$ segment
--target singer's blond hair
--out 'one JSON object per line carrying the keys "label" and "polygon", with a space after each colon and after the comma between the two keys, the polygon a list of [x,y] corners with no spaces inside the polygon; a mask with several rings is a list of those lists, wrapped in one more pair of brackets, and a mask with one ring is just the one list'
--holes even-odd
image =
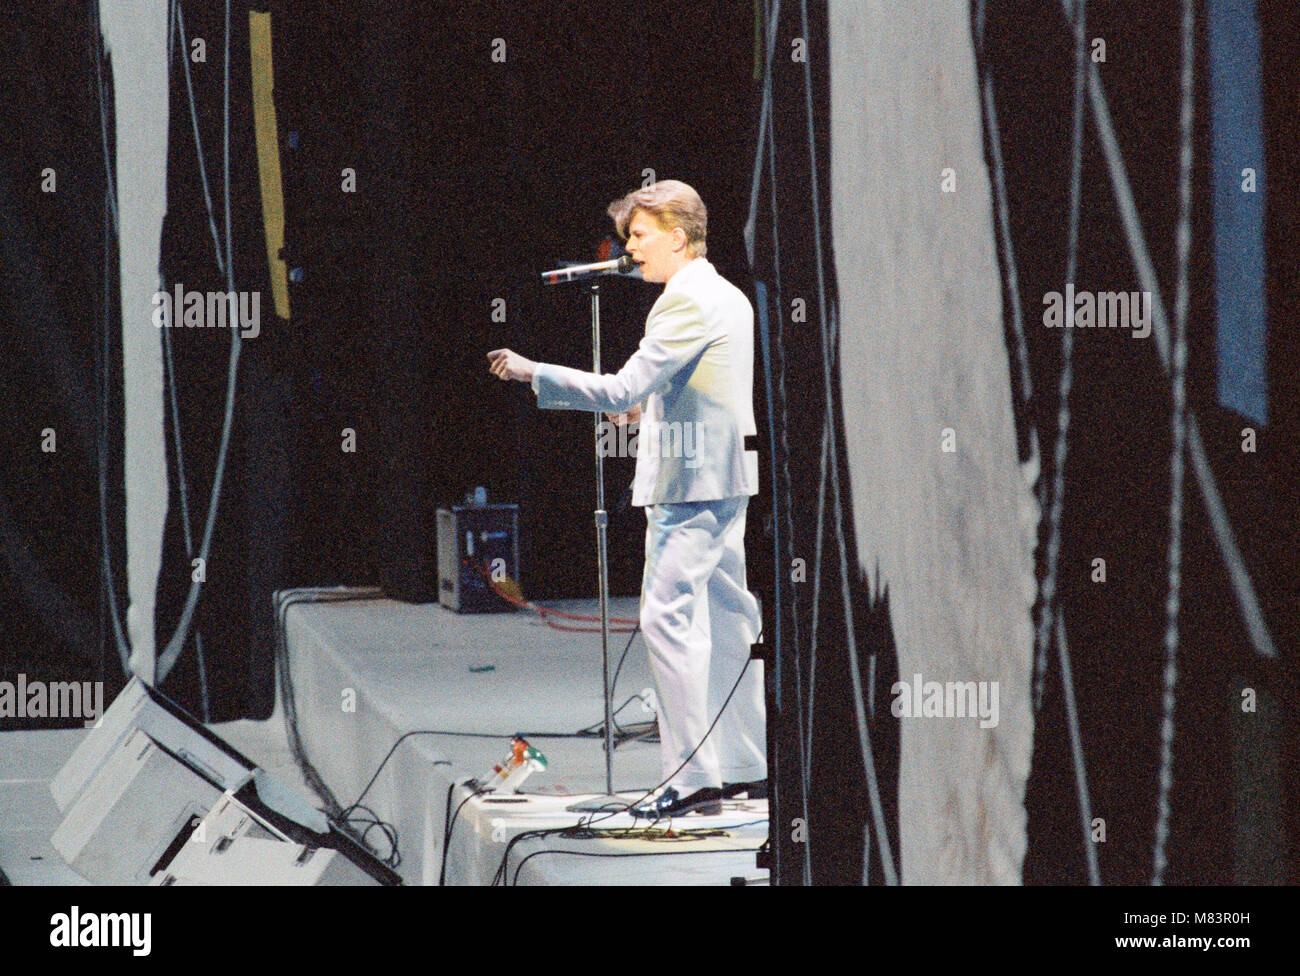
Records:
{"label": "singer's blond hair", "polygon": [[645,187],[639,188],[611,203],[607,211],[613,220],[621,240],[626,240],[629,225],[637,212],[643,210],[653,215],[661,226],[669,230],[680,227],[686,234],[687,250],[691,257],[702,257],[706,255],[707,210],[701,198],[691,186],[676,180],[662,180]]}

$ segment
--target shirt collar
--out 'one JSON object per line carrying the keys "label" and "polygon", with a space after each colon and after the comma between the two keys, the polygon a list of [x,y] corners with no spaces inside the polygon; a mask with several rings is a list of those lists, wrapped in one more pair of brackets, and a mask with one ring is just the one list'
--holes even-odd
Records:
{"label": "shirt collar", "polygon": [[707,275],[714,270],[710,262],[702,256],[693,259],[675,273],[665,285],[665,292],[678,289],[693,280],[703,275]]}

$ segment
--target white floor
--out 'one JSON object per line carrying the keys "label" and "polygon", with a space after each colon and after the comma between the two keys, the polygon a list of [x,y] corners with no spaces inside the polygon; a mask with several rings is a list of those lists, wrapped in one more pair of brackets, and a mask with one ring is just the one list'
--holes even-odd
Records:
{"label": "white floor", "polygon": [[85,881],[68,867],[50,845],[49,840],[61,817],[48,788],[49,782],[86,733],[81,730],[7,731],[0,734],[0,865],[13,885],[85,885]]}

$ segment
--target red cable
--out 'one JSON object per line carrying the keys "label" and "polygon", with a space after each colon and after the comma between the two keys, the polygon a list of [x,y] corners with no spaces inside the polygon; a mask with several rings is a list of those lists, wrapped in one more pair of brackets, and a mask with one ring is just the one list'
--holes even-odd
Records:
{"label": "red cable", "polygon": [[[595,616],[575,614],[553,608],[548,608],[532,602],[519,599],[504,591],[491,576],[484,565],[465,557],[464,562],[470,564],[483,576],[494,593],[507,602],[519,608],[530,610],[538,614],[549,627],[566,632],[599,633],[601,628],[571,627],[552,622],[549,617],[553,615],[566,619],[587,622],[600,623],[600,618]],[[640,625],[638,620],[628,618],[610,617],[609,623],[623,625],[609,628],[611,633],[631,633]]]}

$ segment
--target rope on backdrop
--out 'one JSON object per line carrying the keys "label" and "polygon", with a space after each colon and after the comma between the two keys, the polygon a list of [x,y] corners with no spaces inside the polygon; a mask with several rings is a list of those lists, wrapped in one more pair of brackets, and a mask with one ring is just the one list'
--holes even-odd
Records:
{"label": "rope on backdrop", "polygon": [[1186,324],[1189,300],[1190,210],[1191,206],[1192,132],[1194,109],[1194,8],[1192,0],[1183,0],[1179,183],[1179,219],[1175,240],[1176,259],[1175,327],[1172,370],[1170,528],[1168,547],[1168,588],[1165,631],[1159,787],[1153,854],[1153,885],[1162,885],[1167,863],[1166,851],[1171,813],[1169,797],[1173,780],[1173,743],[1177,677],[1178,619],[1181,585],[1183,488],[1185,467],[1186,417],[1185,370],[1187,357]]}
{"label": "rope on backdrop", "polygon": [[[1085,93],[1140,286],[1153,295],[1153,330],[1159,355],[1171,381],[1171,480],[1163,710],[1153,885],[1163,880],[1169,820],[1177,663],[1184,470],[1191,462],[1236,599],[1256,653],[1269,659],[1278,656],[1207,460],[1194,412],[1186,403],[1186,326],[1189,286],[1193,95],[1194,9],[1190,0],[1183,3],[1179,204],[1175,244],[1177,275],[1173,341],[1097,70],[1086,58],[1086,0],[1061,0],[1075,43],[1066,280],[1073,283],[1078,267]],[[815,680],[818,649],[821,559],[828,489],[833,490],[855,712],[877,839],[887,880],[896,881],[879,803],[849,599],[831,375],[835,365],[837,323],[833,314],[827,320],[809,65],[804,61],[804,82],[812,204],[822,325],[823,377],[826,399],[822,445],[806,692],[803,686],[804,648],[795,629],[792,655],[796,696],[794,718],[800,732],[797,753],[801,799],[805,812],[810,792]],[[1048,536],[1035,639],[1034,710],[1040,710],[1053,636],[1056,640],[1089,882],[1101,884],[1095,848],[1090,839],[1091,802],[1064,616],[1056,591],[1069,441],[1069,398],[1073,383],[1073,330],[1063,330],[1053,481],[1040,484],[1039,504],[1049,509]],[[1010,313],[1017,392],[1022,408],[1031,402],[1033,391],[991,69],[984,47],[985,0],[974,0],[974,22],[987,150],[990,157],[999,249]],[[756,270],[757,213],[766,157],[772,207],[771,241],[779,310],[781,257],[777,216],[772,58],[781,2],[767,2],[767,47],[757,145],[744,238],[751,267]],[[767,368],[780,392],[770,413],[780,432],[785,485],[773,478],[776,519],[785,518],[785,542],[793,553],[793,502],[789,473],[788,414],[785,392],[787,366],[778,315],[777,353]],[[1039,441],[1030,410],[1023,409],[1034,451]],[[804,844],[804,881],[810,881],[809,845]],[[779,534],[775,546],[778,575],[784,555]],[[803,36],[808,37],[806,2],[801,2]]]}
{"label": "rope on backdrop", "polygon": [[[213,479],[213,486],[198,558],[207,565],[223,483],[232,427],[242,337],[240,328],[232,328],[225,403],[222,430]],[[225,247],[224,266],[227,294],[235,294],[231,221],[230,176],[230,51],[232,30],[230,0],[225,1],[224,83],[223,90],[223,179]],[[155,668],[155,681],[161,684],[177,661],[187,639],[203,583],[192,579],[181,615],[171,638],[158,657]],[[182,6],[176,1],[178,26],[183,30]]]}

